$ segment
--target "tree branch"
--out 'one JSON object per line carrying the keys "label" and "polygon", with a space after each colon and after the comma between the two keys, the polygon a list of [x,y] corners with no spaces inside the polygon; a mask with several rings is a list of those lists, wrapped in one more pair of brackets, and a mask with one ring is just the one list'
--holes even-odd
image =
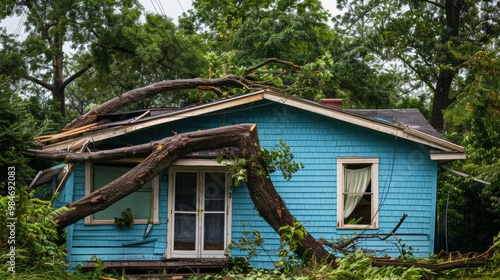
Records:
{"label": "tree branch", "polygon": [[325,245],[326,245],[335,250],[338,250],[344,253],[349,253],[348,247],[357,240],[359,239],[376,238],[380,240],[385,240],[391,236],[395,236],[397,240],[395,233],[407,217],[409,215],[405,214],[404,214],[398,223],[390,233],[383,237],[382,236],[373,234],[374,235],[357,235],[352,238],[341,244],[334,244],[325,240],[326,239],[320,239],[319,243],[320,242]]}
{"label": "tree branch", "polygon": [[[68,226],[87,216],[102,210],[106,208],[127,195],[139,189],[147,182],[151,180],[178,158],[193,152],[206,149],[212,149],[238,146],[242,138],[249,137],[250,129],[255,125],[248,124],[246,125],[237,125],[187,133],[179,134],[150,144],[142,145],[139,150],[145,152],[146,146],[149,145],[154,148],[153,152],[143,161],[124,175],[103,187],[80,199],[67,205],[71,210],[63,213],[54,218],[59,227],[63,228]],[[103,156],[98,155],[93,158],[110,159],[111,153],[117,158],[123,157],[122,152],[126,149],[117,149],[108,153],[104,152]],[[50,158],[46,153],[35,153],[42,158]],[[79,160],[93,157],[87,153],[78,159]],[[69,158],[77,159],[74,153],[68,153]],[[61,152],[55,152],[56,159],[61,156]]]}
{"label": "tree branch", "polygon": [[107,160],[114,160],[126,158],[131,158],[144,157],[150,154],[159,145],[164,142],[170,142],[172,138],[168,138],[160,141],[156,141],[145,144],[108,150],[92,152],[79,153],[60,151],[46,151],[31,149],[26,150],[35,156],[35,157],[54,161],[63,161],[67,163],[82,161],[89,161],[91,162]]}
{"label": "tree branch", "polygon": [[27,79],[51,91],[53,90],[55,86],[52,84],[47,83],[34,77],[30,76],[28,76]]}
{"label": "tree branch", "polygon": [[92,68],[93,64],[93,61],[91,61],[81,69],[69,77],[65,80],[63,82],[62,87],[64,88],[70,83],[74,80],[82,75],[91,68]]}
{"label": "tree branch", "polygon": [[433,1],[427,0],[420,0],[421,2],[425,2],[433,5],[438,7],[442,9],[446,9],[447,8],[443,5],[439,3]]}
{"label": "tree branch", "polygon": [[226,77],[215,79],[204,79],[200,78],[192,79],[186,79],[172,80],[155,83],[148,86],[131,90],[104,103],[85,114],[77,118],[67,125],[63,130],[67,130],[75,128],[94,122],[98,114],[110,113],[120,109],[128,105],[139,101],[154,95],[174,90],[180,89],[195,88],[199,86],[206,86],[219,87],[223,86],[227,87],[244,88],[248,84],[247,80],[234,75],[230,75]]}
{"label": "tree branch", "polygon": [[297,65],[292,62],[282,60],[275,58],[270,58],[258,64],[248,68],[244,70],[242,77],[247,77],[249,74],[250,73],[259,68],[265,65],[269,64],[273,62],[289,66],[295,69],[302,67],[299,65]]}

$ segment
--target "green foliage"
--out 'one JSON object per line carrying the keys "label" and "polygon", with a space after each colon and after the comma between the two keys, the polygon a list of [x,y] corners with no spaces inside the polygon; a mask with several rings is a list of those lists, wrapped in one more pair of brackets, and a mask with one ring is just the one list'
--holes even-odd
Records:
{"label": "green foliage", "polygon": [[353,217],[351,218],[347,221],[347,224],[358,224],[362,221],[363,217],[360,217],[358,218]]}
{"label": "green foliage", "polygon": [[[9,167],[14,167],[16,170],[16,180],[20,183],[26,183],[31,179],[35,171],[27,164],[31,161],[24,151],[29,148],[34,148],[33,137],[42,133],[46,128],[49,122],[43,118],[37,119],[30,113],[30,103],[22,99],[10,88],[11,84],[11,79],[0,75],[0,147],[3,147],[0,151],[0,169],[4,171]],[[7,172],[0,172],[0,182],[7,182]]]}
{"label": "green foliage", "polygon": [[400,256],[397,258],[407,261],[415,261],[416,259],[413,253],[413,249],[412,246],[408,246],[400,241],[399,239],[397,244],[396,242],[396,245],[400,253]]}
{"label": "green foliage", "polygon": [[490,278],[493,279],[500,279],[500,231],[497,236],[494,238],[492,248],[493,246],[493,251],[491,255],[488,259],[486,265],[475,270],[471,273],[475,276],[483,277],[486,279]]}
{"label": "green foliage", "polygon": [[255,0],[249,1],[239,1],[233,0],[227,1],[195,0],[191,11],[180,19],[180,27],[191,32],[201,33],[206,39],[211,50],[223,53],[230,51],[236,51],[238,61],[245,65],[249,65],[267,58],[273,57],[291,61],[300,64],[304,64],[313,60],[321,55],[333,34],[326,23],[327,13],[318,0],[302,1]]}
{"label": "green foliage", "polygon": [[[439,122],[441,111],[447,108],[453,101],[457,93],[461,92],[462,75],[471,70],[455,52],[473,54],[480,50],[496,49],[500,35],[498,18],[490,16],[499,12],[500,7],[491,1],[431,1],[389,0],[375,1],[353,0],[337,0],[337,8],[343,12],[334,18],[335,29],[343,40],[354,43],[345,51],[362,49],[366,52],[356,57],[358,61],[372,57],[372,61],[367,64],[379,70],[388,69],[395,72],[393,77],[399,82],[394,89],[402,89],[397,94],[410,91],[411,95],[402,95],[403,98],[410,97],[429,96],[428,102],[433,101],[433,125],[438,126],[438,130],[444,129]],[[363,65],[353,60],[351,72],[363,69]],[[370,89],[366,89],[368,99],[373,100]],[[359,94],[354,102],[358,102],[364,97]],[[368,80],[373,76],[368,71]],[[380,94],[382,98],[388,96]],[[359,85],[353,83],[354,87]],[[398,101],[390,103],[397,104]]]}
{"label": "green foliage", "polygon": [[[372,256],[360,251],[346,254],[335,263],[319,263],[311,262],[307,266],[303,265],[296,259],[290,257],[288,253],[297,241],[297,237],[305,237],[305,232],[300,222],[295,225],[281,228],[282,235],[280,250],[280,269],[266,270],[254,270],[249,263],[252,258],[231,258],[231,268],[209,278],[203,277],[195,277],[191,279],[301,279],[305,280],[320,279],[498,279],[500,275],[500,233],[496,237],[485,266],[477,268],[459,268],[436,272],[425,268],[394,266],[386,266],[380,267],[372,265]],[[258,247],[262,247],[264,241],[257,230],[253,229],[252,231],[246,231],[246,237],[240,240],[242,246],[238,248],[255,252]],[[400,244],[402,255],[402,259],[409,261],[416,261],[428,264],[435,264],[447,260],[440,260],[433,256],[428,259],[415,259],[412,255],[412,249]],[[257,256],[252,252],[251,256]]]}
{"label": "green foliage", "polygon": [[[305,167],[301,162],[296,162],[290,148],[282,139],[278,139],[278,143],[270,150],[263,148],[255,155],[252,155],[252,158],[248,159],[240,158],[241,157],[234,158],[228,163],[226,165],[234,181],[233,182],[235,186],[239,186],[243,182],[247,181],[247,175],[246,165],[247,161],[253,162],[257,156],[263,159],[267,165],[267,170],[258,170],[261,176],[266,176],[277,171],[277,170],[281,171],[283,178],[287,180],[291,179],[294,173]],[[220,164],[224,157],[219,155],[216,160]],[[223,150],[222,153],[226,154]]]}
{"label": "green foliage", "polygon": [[119,217],[115,217],[115,221],[114,224],[120,228],[123,226],[127,226],[130,228],[132,228],[134,222],[134,218],[132,212],[130,208],[127,208],[121,212],[121,216]]}
{"label": "green foliage", "polygon": [[307,231],[301,223],[297,221],[295,221],[293,226],[284,226],[279,228],[278,232],[280,235],[280,243],[278,256],[281,258],[275,266],[282,269],[286,273],[291,273],[297,269],[301,268],[302,263],[300,259],[298,259],[294,252],[295,252],[303,239],[307,236]]}
{"label": "green foliage", "polygon": [[[498,93],[498,86],[500,66],[498,51],[480,51],[474,54],[455,53],[464,63],[469,70],[461,86],[462,90],[456,95],[456,100],[448,111],[445,116],[450,125],[448,137],[466,148],[467,152],[467,159],[449,166],[454,169],[490,183],[484,184],[475,181],[470,178],[465,178],[446,172],[441,172],[438,202],[444,207],[445,203],[449,200],[449,218],[451,222],[468,220],[467,231],[461,222],[449,225],[449,236],[464,237],[464,232],[470,234],[469,241],[470,250],[477,251],[483,251],[487,249],[492,239],[498,232],[500,225],[500,157],[500,99]],[[457,211],[466,208],[467,212]],[[483,223],[485,219],[489,223]]]}
{"label": "green foliage", "polygon": [[263,246],[264,240],[259,230],[254,228],[250,231],[245,228],[250,225],[244,222],[243,227],[242,236],[236,242],[232,241],[228,250],[232,250],[234,248],[247,253],[246,261],[250,261],[251,259],[259,254],[259,250],[265,251]]}
{"label": "green foliage", "polygon": [[117,273],[114,269],[111,273],[108,273],[102,259],[99,258],[95,256],[90,257],[90,261],[94,261],[95,263],[94,269],[93,270],[84,272],[81,266],[78,266],[76,272],[71,274],[69,278],[70,279],[81,280],[92,279],[90,280],[107,279],[111,279],[116,278],[121,274]]}
{"label": "green foliage", "polygon": [[269,150],[262,148],[260,152],[256,155],[262,157],[267,164],[267,171],[271,174],[279,170],[285,180],[290,180],[295,172],[305,167],[301,162],[296,162],[289,146],[279,137],[278,142],[274,147]]}
{"label": "green foliage", "polygon": [[[11,196],[5,196],[0,199],[0,218],[4,221],[12,222],[6,219],[10,217],[11,210],[15,212],[15,238],[8,238],[13,236],[11,231],[8,231],[6,225],[2,226],[1,236],[0,240],[1,252],[1,260],[0,274],[4,276],[8,276],[10,263],[6,262],[9,258],[8,253],[15,249],[15,269],[16,273],[26,273],[35,271],[39,271],[50,279],[50,275],[64,272],[66,267],[65,259],[66,255],[63,244],[61,246],[61,237],[57,230],[57,225],[53,218],[68,209],[64,208],[55,209],[51,207],[51,201],[44,201],[33,197],[32,193],[28,193],[24,187],[18,186],[15,192],[15,198],[11,199]],[[8,208],[12,205],[12,201],[15,201],[14,210]]]}

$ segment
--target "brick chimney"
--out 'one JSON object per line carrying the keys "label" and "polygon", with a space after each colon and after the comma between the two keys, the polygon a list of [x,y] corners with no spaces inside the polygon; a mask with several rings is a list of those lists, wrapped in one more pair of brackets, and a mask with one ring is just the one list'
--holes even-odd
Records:
{"label": "brick chimney", "polygon": [[344,108],[343,107],[343,103],[342,99],[334,98],[322,98],[324,99],[320,99],[320,103],[328,106],[340,109]]}

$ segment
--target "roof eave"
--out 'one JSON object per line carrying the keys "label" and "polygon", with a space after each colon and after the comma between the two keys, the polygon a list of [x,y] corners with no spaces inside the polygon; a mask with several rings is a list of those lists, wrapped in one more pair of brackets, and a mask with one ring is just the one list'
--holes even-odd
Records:
{"label": "roof eave", "polygon": [[431,160],[433,160],[443,163],[450,161],[458,160],[462,160],[466,159],[466,153],[462,152],[451,152],[447,153],[441,152],[431,152],[430,156]]}
{"label": "roof eave", "polygon": [[445,152],[465,153],[465,148],[447,141],[416,130],[409,127],[404,127],[397,124],[389,124],[359,116],[341,109],[331,107],[315,102],[267,90],[261,90],[252,93],[218,101],[214,103],[210,103],[177,111],[169,114],[138,122],[113,128],[102,130],[98,130],[89,135],[85,135],[72,139],[45,146],[43,150],[49,151],[66,149],[84,139],[90,139],[94,142],[96,142],[130,133],[157,125],[196,116],[258,101],[265,99],[297,108],[363,127],[426,145]]}

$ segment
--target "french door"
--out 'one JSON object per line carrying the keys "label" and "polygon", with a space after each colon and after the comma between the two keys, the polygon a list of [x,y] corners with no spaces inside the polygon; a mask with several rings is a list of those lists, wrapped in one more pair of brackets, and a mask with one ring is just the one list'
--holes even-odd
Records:
{"label": "french door", "polygon": [[230,218],[229,188],[227,175],[224,170],[202,169],[185,169],[175,168],[171,173],[171,180],[169,196],[169,239],[167,257],[174,258],[211,258],[224,257],[225,250],[229,239],[230,229],[228,225]]}

